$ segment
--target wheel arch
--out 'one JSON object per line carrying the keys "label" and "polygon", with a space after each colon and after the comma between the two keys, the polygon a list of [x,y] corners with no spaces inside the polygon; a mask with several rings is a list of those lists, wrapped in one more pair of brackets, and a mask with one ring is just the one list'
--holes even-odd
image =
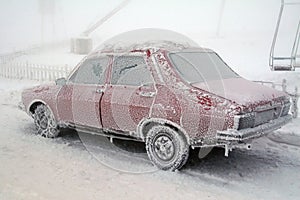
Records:
{"label": "wheel arch", "polygon": [[171,128],[177,132],[181,133],[185,138],[189,146],[190,144],[190,138],[187,132],[179,125],[171,121],[165,119],[157,118],[149,118],[151,119],[146,119],[140,122],[137,128],[137,132],[140,138],[144,141],[145,141],[146,135],[151,128],[156,125],[162,125],[167,126]]}
{"label": "wheel arch", "polygon": [[30,104],[27,105],[29,105],[27,109],[27,113],[32,116],[33,116],[34,112],[37,107],[37,106],[42,105],[43,105],[47,106],[52,114],[53,114],[51,109],[45,101],[38,99],[33,100]]}

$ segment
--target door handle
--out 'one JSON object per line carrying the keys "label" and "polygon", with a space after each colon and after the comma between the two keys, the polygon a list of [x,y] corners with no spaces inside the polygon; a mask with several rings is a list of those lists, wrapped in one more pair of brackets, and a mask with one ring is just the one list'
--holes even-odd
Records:
{"label": "door handle", "polygon": [[154,92],[144,92],[142,91],[138,93],[139,96],[146,97],[150,97],[150,98],[155,96],[156,93]]}
{"label": "door handle", "polygon": [[104,94],[104,89],[96,89],[96,93],[102,94],[103,92]]}

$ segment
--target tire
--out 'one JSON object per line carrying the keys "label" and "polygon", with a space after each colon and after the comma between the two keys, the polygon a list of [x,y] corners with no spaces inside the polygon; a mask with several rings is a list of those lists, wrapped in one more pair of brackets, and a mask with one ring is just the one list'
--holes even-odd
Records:
{"label": "tire", "polygon": [[44,137],[49,138],[54,138],[58,136],[59,134],[58,126],[54,117],[52,113],[48,107],[42,104],[40,105],[38,105],[34,113],[34,121],[37,131],[38,134]]}
{"label": "tire", "polygon": [[148,156],[151,161],[154,165],[160,169],[165,170],[173,171],[178,170],[185,164],[188,159],[189,153],[189,146],[185,137],[181,133],[177,132],[171,128],[166,126],[159,125],[151,128],[148,133],[146,137],[146,148]]}

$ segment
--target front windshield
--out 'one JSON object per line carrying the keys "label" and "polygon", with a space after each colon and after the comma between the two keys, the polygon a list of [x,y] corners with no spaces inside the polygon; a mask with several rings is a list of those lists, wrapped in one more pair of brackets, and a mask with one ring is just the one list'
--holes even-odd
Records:
{"label": "front windshield", "polygon": [[215,80],[233,78],[240,77],[228,66],[224,62],[216,53],[212,52],[179,52],[177,53],[170,53],[169,55],[176,69],[180,75],[185,80],[189,83],[205,82]]}

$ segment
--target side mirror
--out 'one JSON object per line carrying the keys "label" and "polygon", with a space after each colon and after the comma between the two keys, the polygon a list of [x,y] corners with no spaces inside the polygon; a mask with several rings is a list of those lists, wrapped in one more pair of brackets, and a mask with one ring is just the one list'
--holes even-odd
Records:
{"label": "side mirror", "polygon": [[55,80],[56,85],[62,86],[66,85],[66,81],[67,82],[65,78],[60,78]]}

